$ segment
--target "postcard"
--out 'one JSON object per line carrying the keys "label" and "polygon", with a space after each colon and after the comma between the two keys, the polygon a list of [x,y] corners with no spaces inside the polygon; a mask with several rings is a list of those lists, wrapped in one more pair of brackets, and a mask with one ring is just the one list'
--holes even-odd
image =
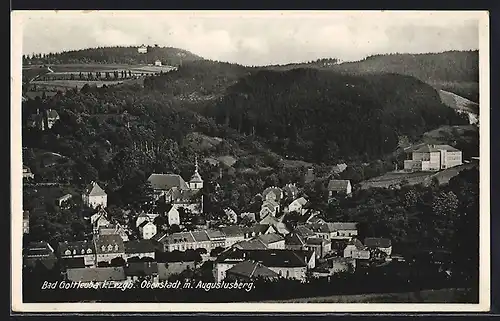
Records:
{"label": "postcard", "polygon": [[12,12],[11,65],[12,312],[463,312],[490,310],[489,109],[489,12],[467,11],[16,11]]}

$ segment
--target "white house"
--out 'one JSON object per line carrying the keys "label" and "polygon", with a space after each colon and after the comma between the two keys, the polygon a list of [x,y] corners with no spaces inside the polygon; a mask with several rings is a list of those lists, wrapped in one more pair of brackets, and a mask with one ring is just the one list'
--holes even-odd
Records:
{"label": "white house", "polygon": [[350,182],[350,180],[339,180],[333,179],[329,181],[328,188],[328,195],[330,199],[332,197],[339,193],[350,195],[352,192],[352,186]]}
{"label": "white house", "polygon": [[95,182],[93,182],[87,186],[82,195],[82,199],[84,204],[90,207],[95,208],[99,207],[106,208],[107,206],[107,195],[105,191]]}
{"label": "white house", "polygon": [[299,214],[303,214],[303,207],[307,204],[307,200],[303,197],[300,197],[289,204],[287,208],[287,212],[298,212]]}
{"label": "white house", "polygon": [[180,217],[178,209],[178,206],[171,206],[167,213],[166,212],[167,219],[169,226],[176,225],[180,225]]}
{"label": "white house", "polygon": [[370,257],[370,253],[369,249],[365,246],[357,239],[353,238],[354,239],[351,239],[347,245],[344,250],[344,258],[365,259],[369,259]]}
{"label": "white house", "polygon": [[149,221],[143,221],[139,227],[139,231],[142,238],[143,239],[147,240],[152,238],[157,232],[157,228],[155,224]]}

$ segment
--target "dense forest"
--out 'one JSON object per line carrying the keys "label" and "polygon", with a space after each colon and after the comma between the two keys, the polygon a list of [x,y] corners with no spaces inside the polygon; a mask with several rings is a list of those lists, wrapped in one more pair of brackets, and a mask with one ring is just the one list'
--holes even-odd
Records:
{"label": "dense forest", "polygon": [[83,49],[79,50],[65,51],[57,53],[23,55],[23,64],[30,64],[34,65],[41,64],[89,64],[93,63],[104,64],[139,64],[154,63],[155,60],[159,59],[166,65],[178,65],[184,62],[204,59],[188,51],[180,49],[169,47],[147,46],[147,53],[143,54],[139,53],[137,46],[133,46],[125,47],[118,46],[114,47],[102,47]]}
{"label": "dense forest", "polygon": [[375,55],[367,57],[361,61],[328,64],[323,60],[299,64],[295,64],[267,67],[273,70],[288,70],[301,67],[306,68],[315,68],[332,70],[352,74],[377,73],[394,73],[411,76],[421,80],[437,88],[449,91],[455,93],[475,102],[479,102],[479,53],[477,49],[470,51],[450,51],[439,53],[409,54],[400,53]]}
{"label": "dense forest", "polygon": [[364,156],[375,158],[393,151],[397,147],[399,135],[405,135],[416,140],[426,131],[443,125],[466,124],[466,119],[441,103],[439,96],[435,89],[412,77],[392,74],[375,74],[355,76],[314,69],[296,69],[282,72],[272,71],[259,71],[242,79],[228,90],[228,94],[208,105],[205,111],[207,115],[214,118],[218,124],[226,124],[243,134],[263,138],[277,152],[292,157],[317,163],[332,162]]}

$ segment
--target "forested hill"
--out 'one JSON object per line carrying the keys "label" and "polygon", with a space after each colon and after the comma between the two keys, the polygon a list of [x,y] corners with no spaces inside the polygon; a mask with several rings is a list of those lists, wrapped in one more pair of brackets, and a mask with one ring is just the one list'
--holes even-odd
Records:
{"label": "forested hill", "polygon": [[227,124],[241,133],[255,136],[265,139],[276,151],[290,156],[315,162],[323,162],[341,159],[361,157],[376,157],[392,151],[397,147],[399,136],[406,135],[415,139],[426,131],[444,124],[468,123],[464,118],[442,104],[438,94],[434,88],[413,77],[394,74],[380,74],[350,75],[324,70],[303,68],[280,72],[262,70],[242,79],[228,90],[228,94],[211,104],[206,111],[207,115],[215,118],[219,124]]}
{"label": "forested hill", "polygon": [[168,47],[147,47],[147,54],[138,53],[138,46],[130,46],[126,47],[120,46],[114,47],[102,47],[60,52],[61,53],[37,54],[23,56],[23,64],[78,64],[91,63],[114,64],[136,64],[153,63],[157,59],[161,60],[164,65],[179,65],[181,61],[185,62],[204,59],[203,58],[183,49]]}
{"label": "forested hill", "polygon": [[343,72],[350,74],[379,73],[394,73],[412,76],[417,78],[439,89],[446,90],[467,98],[475,102],[479,102],[479,53],[476,49],[475,51],[450,51],[439,53],[411,54],[394,54],[374,55],[360,61],[353,62],[337,63],[334,59],[330,63],[326,63],[322,60],[308,63],[300,64],[267,67],[268,69],[277,70],[288,70],[293,68],[302,67],[325,69]]}

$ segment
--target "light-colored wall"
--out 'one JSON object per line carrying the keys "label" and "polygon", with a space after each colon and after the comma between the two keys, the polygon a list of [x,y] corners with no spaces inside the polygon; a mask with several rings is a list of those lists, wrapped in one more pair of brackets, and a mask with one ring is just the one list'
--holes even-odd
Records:
{"label": "light-colored wall", "polygon": [[269,269],[275,272],[283,278],[301,280],[299,281],[304,281],[306,280],[306,276],[307,268],[305,267],[296,267],[292,268],[282,267],[269,267]]}
{"label": "light-colored wall", "polygon": [[107,206],[107,195],[101,196],[88,196],[84,195],[83,200],[85,204],[91,207],[95,208],[99,206],[99,205],[104,208],[108,207]]}
{"label": "light-colored wall", "polygon": [[147,253],[125,253],[124,255],[124,259],[127,260],[133,257],[137,257],[141,258],[146,257],[153,258],[154,260],[155,256],[155,252],[149,252]]}
{"label": "light-colored wall", "polygon": [[285,240],[281,240],[281,241],[270,243],[268,246],[269,249],[285,249]]}
{"label": "light-colored wall", "polygon": [[153,237],[157,232],[157,227],[153,224],[148,224],[141,228],[141,232],[143,239],[149,239]]}
{"label": "light-colored wall", "polygon": [[453,167],[455,166],[462,165],[462,152],[460,151],[456,151],[458,152],[447,152],[447,156],[446,160],[447,164],[447,168]]}
{"label": "light-colored wall", "polygon": [[167,216],[168,216],[168,223],[170,226],[176,224],[176,225],[180,225],[180,218],[179,213],[177,209],[177,207],[172,207]]}
{"label": "light-colored wall", "polygon": [[214,267],[213,273],[215,281],[218,282],[220,282],[225,279],[226,275],[226,271],[233,267],[237,263],[216,263]]}

